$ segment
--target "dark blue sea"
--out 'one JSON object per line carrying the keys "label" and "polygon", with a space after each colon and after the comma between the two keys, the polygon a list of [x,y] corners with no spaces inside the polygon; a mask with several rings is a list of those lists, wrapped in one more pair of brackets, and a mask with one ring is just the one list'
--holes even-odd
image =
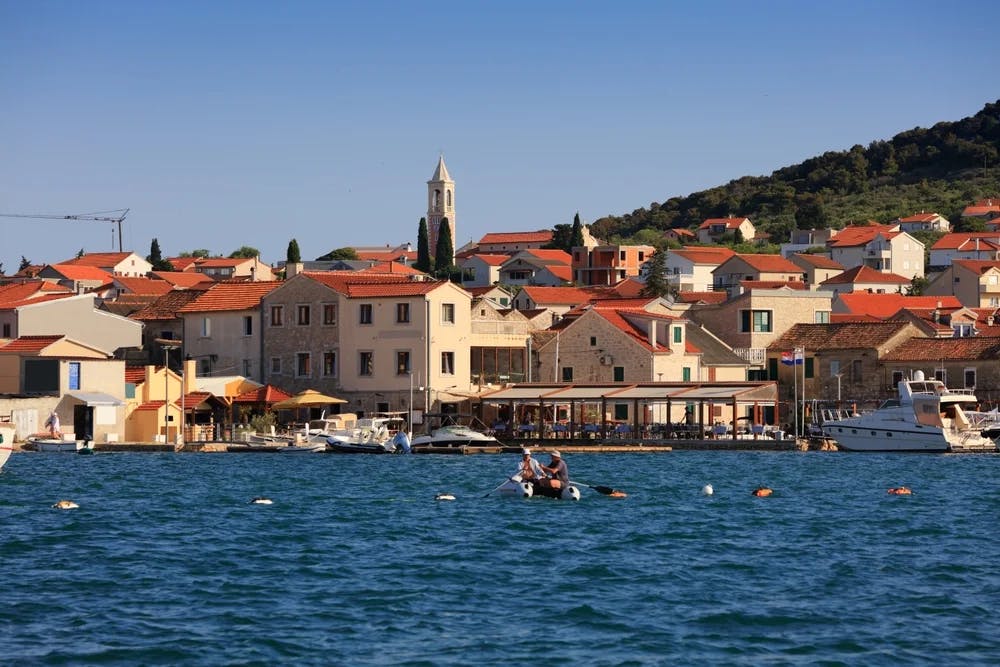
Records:
{"label": "dark blue sea", "polygon": [[[554,663],[588,665],[925,665],[995,665],[1000,663],[1000,457],[993,455],[871,455],[820,453],[678,452],[664,454],[566,455],[574,481],[623,488],[629,497],[615,500],[585,487],[581,502],[487,496],[516,467],[517,456],[408,456],[237,454],[14,454],[0,475],[1,579],[0,660],[3,664],[238,665],[454,665]],[[886,489],[903,483],[914,490],[912,496],[889,496]],[[60,498],[76,501],[80,509],[65,511],[50,508]],[[775,489],[768,499],[750,496],[759,483]],[[273,498],[273,505],[248,504],[256,495]],[[456,494],[453,502],[434,500],[439,491]],[[710,482],[714,496],[700,493]]]}

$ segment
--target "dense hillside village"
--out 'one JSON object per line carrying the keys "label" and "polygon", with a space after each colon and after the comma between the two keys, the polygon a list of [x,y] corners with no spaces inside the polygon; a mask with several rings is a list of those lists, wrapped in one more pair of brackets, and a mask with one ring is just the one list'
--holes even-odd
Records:
{"label": "dense hillside village", "polygon": [[[918,370],[953,387],[972,388],[988,406],[1000,400],[1000,208],[998,183],[968,199],[957,214],[921,204],[888,219],[850,222],[803,215],[782,234],[738,206],[683,226],[652,224],[625,237],[606,221],[537,230],[495,230],[456,250],[456,185],[441,157],[428,184],[428,209],[413,245],[343,248],[304,262],[293,239],[286,260],[271,266],[250,251],[227,258],[193,254],[163,258],[154,238],[148,255],[126,251],[26,262],[13,274],[0,277],[0,415],[11,415],[20,433],[32,434],[53,410],[70,429],[100,442],[167,442],[232,437],[235,424],[273,425],[273,403],[308,389],[344,399],[341,409],[360,415],[399,411],[424,426],[435,416],[474,414],[495,423],[518,421],[511,406],[489,400],[492,393],[516,383],[610,385],[777,382],[779,406],[708,404],[701,421],[785,423],[794,391],[816,401],[874,401],[891,395],[898,380]],[[637,404],[610,399],[593,420],[637,423]],[[979,132],[996,145],[996,104],[977,116]],[[680,401],[661,418],[672,423],[691,414],[693,403]],[[961,163],[962,150],[946,154],[949,168]]]}

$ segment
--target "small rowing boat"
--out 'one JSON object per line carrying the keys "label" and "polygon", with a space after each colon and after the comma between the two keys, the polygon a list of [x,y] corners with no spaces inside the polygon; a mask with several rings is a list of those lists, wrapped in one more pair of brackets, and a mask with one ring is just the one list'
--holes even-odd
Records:
{"label": "small rowing boat", "polygon": [[579,500],[581,495],[577,486],[570,484],[557,490],[539,486],[529,482],[521,481],[520,475],[514,475],[496,490],[502,496],[527,498],[536,497],[547,497],[566,500]]}

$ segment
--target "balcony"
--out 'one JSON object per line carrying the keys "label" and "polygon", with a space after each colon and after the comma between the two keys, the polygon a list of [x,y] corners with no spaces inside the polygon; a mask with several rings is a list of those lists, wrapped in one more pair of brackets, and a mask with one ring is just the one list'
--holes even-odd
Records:
{"label": "balcony", "polygon": [[753,365],[762,366],[766,364],[766,348],[733,348],[734,353],[748,363]]}

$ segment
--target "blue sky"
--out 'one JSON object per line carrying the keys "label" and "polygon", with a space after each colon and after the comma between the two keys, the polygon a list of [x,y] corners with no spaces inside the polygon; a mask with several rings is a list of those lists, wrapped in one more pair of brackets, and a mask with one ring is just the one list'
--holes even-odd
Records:
{"label": "blue sky", "polygon": [[[283,261],[288,241],[296,237],[306,259],[345,245],[381,245],[415,241],[418,220],[426,211],[426,183],[442,151],[456,186],[457,246],[491,231],[536,230],[570,222],[577,210],[586,222],[782,167],[821,153],[974,114],[1000,94],[1000,43],[992,30],[993,4],[984,2],[617,2],[68,2],[0,0],[0,212],[77,214],[128,207],[124,247],[146,256],[154,236],[167,256],[200,247],[224,255],[243,245],[259,248],[265,262]],[[55,263],[85,251],[112,251],[113,224],[0,218],[0,261],[10,274],[23,256],[37,263]]]}

